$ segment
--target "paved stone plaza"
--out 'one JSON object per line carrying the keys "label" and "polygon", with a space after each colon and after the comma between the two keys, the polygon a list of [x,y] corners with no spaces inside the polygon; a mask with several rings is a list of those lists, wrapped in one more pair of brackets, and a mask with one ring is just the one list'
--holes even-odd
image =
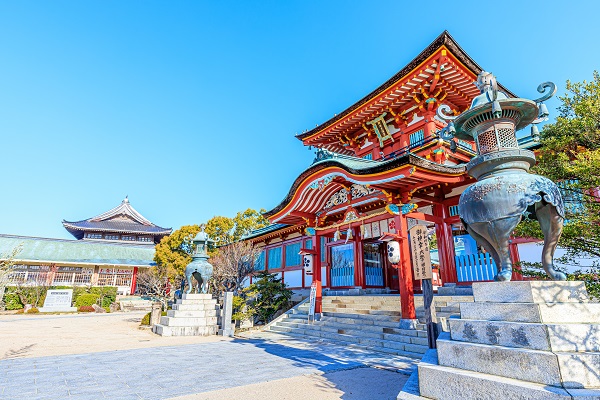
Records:
{"label": "paved stone plaza", "polygon": [[[102,399],[164,399],[252,385],[315,374],[326,377],[328,373],[370,366],[381,367],[404,374],[385,372],[398,385],[389,391],[396,394],[414,366],[414,360],[328,344],[286,339],[278,334],[266,334],[254,339],[246,338],[224,341],[168,346],[154,347],[35,357],[4,356],[0,363],[0,399]],[[73,317],[39,317],[38,324],[50,320],[52,325],[60,326],[61,322],[69,321],[72,325]],[[114,324],[119,318],[115,316],[95,316],[101,325]],[[41,333],[44,341],[63,341],[60,335],[52,337]],[[17,319],[11,319],[14,328],[22,322]],[[267,392],[262,389],[263,398],[271,398]],[[23,323],[32,320],[23,315]],[[0,324],[3,330],[9,324]],[[260,385],[255,391],[261,393]],[[366,373],[374,368],[365,368]],[[345,396],[336,398],[358,398]]]}

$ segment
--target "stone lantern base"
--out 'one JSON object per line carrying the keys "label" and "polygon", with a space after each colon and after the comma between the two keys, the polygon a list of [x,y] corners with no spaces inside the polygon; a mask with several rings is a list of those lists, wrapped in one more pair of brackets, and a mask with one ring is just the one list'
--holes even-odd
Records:
{"label": "stone lantern base", "polygon": [[520,282],[490,282],[473,284],[474,303],[461,303],[461,318],[450,319],[450,332],[445,332],[437,339],[437,350],[429,350],[399,395],[397,399],[494,399],[498,398],[521,399],[600,399],[600,304],[589,302],[584,282],[546,281],[524,281]]}
{"label": "stone lantern base", "polygon": [[167,316],[161,317],[159,324],[153,326],[153,332],[162,336],[204,336],[215,335],[218,329],[217,322],[217,301],[213,299],[211,294],[183,294],[182,299],[178,299],[172,310],[167,311]]}

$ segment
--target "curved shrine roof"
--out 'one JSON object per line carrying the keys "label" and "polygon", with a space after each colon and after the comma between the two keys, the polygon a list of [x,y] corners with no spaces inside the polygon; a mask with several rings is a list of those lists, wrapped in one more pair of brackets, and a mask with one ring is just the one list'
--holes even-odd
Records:
{"label": "curved shrine roof", "polygon": [[263,214],[274,223],[296,224],[302,221],[304,216],[315,213],[320,210],[328,199],[345,184],[352,183],[368,186],[375,189],[394,190],[401,189],[406,190],[434,180],[441,182],[459,182],[465,179],[466,165],[449,166],[436,163],[410,153],[403,156],[384,161],[375,161],[349,156],[331,153],[329,157],[315,162],[296,179],[287,195],[282,202],[273,209]]}

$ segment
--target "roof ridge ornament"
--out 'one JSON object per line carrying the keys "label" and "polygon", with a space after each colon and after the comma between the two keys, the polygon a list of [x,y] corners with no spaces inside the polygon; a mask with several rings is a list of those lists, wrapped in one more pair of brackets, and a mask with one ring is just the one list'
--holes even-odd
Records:
{"label": "roof ridge ornament", "polygon": [[335,158],[338,156],[337,153],[328,150],[323,148],[318,148],[315,152],[315,158],[312,163],[314,163],[325,160]]}

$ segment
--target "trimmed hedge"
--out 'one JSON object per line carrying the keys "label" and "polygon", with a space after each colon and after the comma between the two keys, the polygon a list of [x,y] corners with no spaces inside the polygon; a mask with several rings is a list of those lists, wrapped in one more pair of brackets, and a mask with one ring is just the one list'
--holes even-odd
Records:
{"label": "trimmed hedge", "polygon": [[91,293],[81,293],[77,298],[75,302],[75,307],[87,306],[91,306],[98,303],[99,295]]}
{"label": "trimmed hedge", "polygon": [[[43,306],[46,295],[48,289],[73,289],[73,302],[78,307],[77,302],[80,296],[92,294],[96,296],[96,300],[102,297],[102,307],[110,307],[110,304],[116,301],[117,291],[117,287],[93,287],[89,288],[84,286],[53,286],[51,287],[21,287],[20,290],[28,303],[34,306],[39,307]],[[18,287],[10,286],[6,288],[3,300],[7,310],[18,310],[24,307],[16,291]],[[39,300],[36,305],[36,290],[41,290]]]}

